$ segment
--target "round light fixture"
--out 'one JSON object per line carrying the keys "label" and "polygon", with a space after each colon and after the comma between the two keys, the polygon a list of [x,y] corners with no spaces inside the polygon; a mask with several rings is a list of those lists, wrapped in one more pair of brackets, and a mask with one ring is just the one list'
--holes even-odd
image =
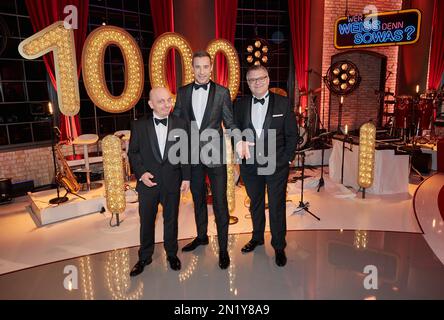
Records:
{"label": "round light fixture", "polygon": [[268,43],[264,40],[260,38],[255,38],[247,46],[246,49],[245,59],[248,65],[248,66],[257,65],[266,65],[269,61],[268,53],[270,49]]}
{"label": "round light fixture", "polygon": [[324,79],[329,89],[333,94],[337,95],[344,96],[350,93],[357,88],[360,82],[359,70],[353,62],[343,60],[333,63],[328,70],[326,75]]}

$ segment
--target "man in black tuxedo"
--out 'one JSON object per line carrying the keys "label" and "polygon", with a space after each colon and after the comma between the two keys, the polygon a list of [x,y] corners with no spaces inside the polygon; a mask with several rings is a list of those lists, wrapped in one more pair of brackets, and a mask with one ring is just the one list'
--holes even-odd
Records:
{"label": "man in black tuxedo", "polygon": [[272,93],[268,91],[270,81],[267,69],[261,65],[251,67],[247,72],[247,81],[252,94],[244,97],[235,103],[234,110],[236,124],[246,137],[240,157],[244,158],[240,166],[241,176],[246,188],[247,193],[251,201],[250,210],[252,216],[253,228],[252,239],[241,249],[243,253],[251,252],[259,245],[264,244],[265,218],[265,188],[267,188],[269,209],[270,226],[272,237],[271,243],[275,251],[275,261],[278,266],[284,266],[287,260],[284,249],[286,245],[285,237],[286,233],[286,193],[289,165],[294,159],[298,136],[296,120],[288,99],[282,96]]}
{"label": "man in black tuxedo", "polygon": [[163,206],[164,232],[164,246],[171,269],[180,271],[181,263],[177,256],[178,244],[177,238],[178,234],[178,215],[180,196],[180,192],[186,192],[190,184],[190,168],[187,162],[173,161],[168,152],[175,142],[171,134],[173,129],[180,129],[186,136],[188,132],[188,127],[184,120],[170,114],[173,105],[170,92],[165,88],[153,88],[150,92],[149,106],[153,109],[153,115],[146,119],[133,122],[129,147],[129,159],[138,181],[136,189],[139,196],[140,236],[139,260],[131,271],[130,275],[135,276],[143,272],[145,266],[152,262],[152,255],[154,251],[155,232],[155,221],[159,203]]}
{"label": "man in black tuxedo", "polygon": [[[183,247],[181,251],[192,251],[200,245],[208,245],[207,226],[208,228],[207,194],[205,179],[208,173],[213,200],[213,207],[217,228],[219,248],[219,267],[226,270],[230,263],[227,247],[229,216],[226,193],[227,177],[222,122],[226,129],[235,129],[230,95],[228,89],[215,83],[210,80],[212,69],[211,57],[206,51],[194,52],[192,63],[195,81],[189,84],[179,88],[173,113],[183,119],[190,124],[191,136],[190,156],[191,168],[191,190],[193,198],[197,231],[197,237],[190,243]],[[199,137],[208,132],[213,132],[211,142],[199,141]],[[210,144],[213,148],[209,155],[211,159],[205,156],[203,152]],[[193,132],[197,132],[200,136],[193,136]]]}

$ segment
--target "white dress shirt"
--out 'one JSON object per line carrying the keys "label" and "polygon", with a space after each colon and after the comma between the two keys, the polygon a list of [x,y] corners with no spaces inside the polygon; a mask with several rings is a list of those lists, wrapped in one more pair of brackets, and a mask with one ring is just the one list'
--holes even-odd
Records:
{"label": "white dress shirt", "polygon": [[161,117],[160,117],[153,113],[153,121],[156,133],[157,139],[158,144],[161,155],[162,160],[165,148],[168,130],[168,117],[167,120],[167,124],[165,127],[162,123],[156,124],[154,118],[161,119],[165,119]]}
{"label": "white dress shirt", "polygon": [[254,103],[254,95],[252,100],[251,101],[251,115],[252,123],[256,132],[257,136],[260,138],[261,134],[263,130],[263,126],[267,112],[268,108],[269,100],[269,94],[267,90],[267,93],[262,97],[257,97],[255,98],[260,99],[264,98],[266,102],[262,105],[260,102]]}
{"label": "white dress shirt", "polygon": [[201,125],[205,111],[208,99],[209,91],[209,83],[207,83],[207,91],[202,88],[197,89],[196,91],[193,86],[192,97],[192,105],[197,124],[199,129]]}

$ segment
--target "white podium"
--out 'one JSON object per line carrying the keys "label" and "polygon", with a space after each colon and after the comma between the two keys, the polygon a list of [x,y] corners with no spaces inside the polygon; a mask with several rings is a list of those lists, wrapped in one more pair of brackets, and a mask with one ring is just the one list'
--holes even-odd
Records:
{"label": "white podium", "polygon": [[[375,150],[375,157],[374,181],[372,186],[366,190],[367,193],[380,194],[386,194],[407,193],[408,191],[410,168],[408,155],[396,155],[394,150]],[[344,165],[343,180],[345,186],[350,186],[357,190],[359,189],[358,180],[358,165],[359,145],[352,145],[352,151],[345,149],[344,158]],[[329,161],[329,177],[335,182],[341,183],[341,174],[342,156],[343,142],[334,138],[332,141],[333,145],[333,149]],[[350,143],[346,143],[346,147],[350,147]]]}
{"label": "white podium", "polygon": [[[104,196],[105,192],[104,187],[96,189],[87,192],[78,193],[87,200],[84,200],[72,194],[67,193],[68,201],[59,205],[53,205],[49,204],[49,200],[56,197],[57,193],[56,189],[47,190],[34,193],[29,192],[28,195],[30,199],[32,213],[39,221],[41,225],[45,225],[60,221],[69,219],[93,213],[99,212],[106,207],[106,200]],[[59,191],[63,194],[64,190],[63,189]]]}

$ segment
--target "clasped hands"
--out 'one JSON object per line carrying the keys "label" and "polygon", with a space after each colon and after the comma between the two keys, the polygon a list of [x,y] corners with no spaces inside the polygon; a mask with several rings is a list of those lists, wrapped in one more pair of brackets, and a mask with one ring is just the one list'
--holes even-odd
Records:
{"label": "clasped hands", "polygon": [[[146,172],[141,176],[140,180],[148,187],[153,187],[157,185],[157,183],[152,180],[154,177],[150,172]],[[183,180],[181,184],[180,191],[184,193],[188,192],[190,185],[190,181],[188,180]]]}

